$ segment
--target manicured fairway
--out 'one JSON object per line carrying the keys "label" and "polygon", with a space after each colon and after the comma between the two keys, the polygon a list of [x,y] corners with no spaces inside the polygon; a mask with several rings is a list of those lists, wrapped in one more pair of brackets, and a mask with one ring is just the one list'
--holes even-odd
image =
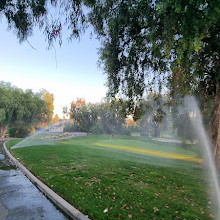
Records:
{"label": "manicured fairway", "polygon": [[[29,147],[14,149],[10,151],[30,169],[33,173],[54,190],[81,211],[92,219],[188,219],[210,219],[214,213],[214,208],[210,199],[209,189],[207,185],[206,175],[203,171],[203,164],[201,160],[196,146],[188,149],[182,148],[180,144],[158,143],[148,140],[144,140],[136,137],[116,136],[112,139],[107,135],[90,135],[92,136],[81,137],[57,141],[52,145],[33,146]],[[12,146],[15,141],[7,143],[8,147]],[[182,156],[182,158],[175,158],[174,155]]]}

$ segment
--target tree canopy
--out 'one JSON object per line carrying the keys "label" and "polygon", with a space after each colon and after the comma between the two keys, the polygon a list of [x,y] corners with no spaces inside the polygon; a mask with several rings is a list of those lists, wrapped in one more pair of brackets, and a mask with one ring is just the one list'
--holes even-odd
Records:
{"label": "tree canopy", "polygon": [[52,121],[54,106],[54,95],[46,90],[47,89],[41,89],[40,93],[41,95],[41,99],[45,101],[47,105],[47,108],[45,118],[44,120],[47,125]]}
{"label": "tree canopy", "polygon": [[0,13],[5,15],[8,21],[9,28],[16,30],[18,38],[22,41],[27,39],[32,33],[34,26],[39,26],[45,33],[50,46],[57,38],[61,44],[63,30],[70,29],[70,38],[79,37],[89,21],[95,29],[102,42],[102,47],[100,50],[100,58],[103,63],[108,79],[109,95],[114,96],[122,93],[131,101],[136,98],[140,98],[146,90],[146,85],[151,85],[156,83],[160,90],[163,81],[176,94],[185,94],[198,89],[203,89],[207,95],[214,95],[216,90],[216,83],[220,78],[219,50],[220,46],[219,31],[220,33],[220,4],[219,0],[206,1],[207,0],[193,0],[189,1],[181,0],[163,0],[159,1],[145,0],[127,0],[123,1],[119,0],[114,1],[108,0],[85,0],[63,1],[53,0],[35,1],[19,0],[13,1],[9,0],[5,0],[0,2]]}
{"label": "tree canopy", "polygon": [[1,132],[0,135],[3,136],[9,127],[20,127],[36,125],[41,119],[45,117],[46,113],[47,105],[45,101],[41,99],[40,94],[34,93],[30,90],[24,91],[11,85],[10,83],[0,82],[0,128]]}
{"label": "tree canopy", "polygon": [[95,104],[87,103],[86,103],[84,99],[77,99],[76,101],[71,103],[70,109],[68,113],[73,122],[71,128],[73,130],[81,131],[91,133],[106,133],[104,134],[122,133],[123,131],[123,126],[125,123],[126,116],[123,109],[123,104],[118,101],[112,102],[111,103],[107,101],[105,102]]}
{"label": "tree canopy", "polygon": [[45,35],[48,42],[49,46],[53,45],[54,41],[58,39],[60,44],[62,43],[62,34],[65,23],[70,32],[70,38],[78,37],[83,32],[85,25],[85,16],[82,9],[82,1],[80,0],[73,1],[69,0],[64,1],[54,0],[17,0],[13,1],[9,0],[2,0],[0,3],[0,14],[4,14],[8,22],[8,28],[13,30],[16,34],[21,43],[26,40],[33,34],[34,27],[37,27],[41,29]]}
{"label": "tree canopy", "polygon": [[216,83],[220,78],[219,52],[220,46],[219,31],[220,33],[220,4],[219,0],[208,1],[202,0],[187,1],[181,0],[177,1],[173,0],[169,1],[165,0],[159,1],[144,0],[110,1],[97,1],[90,16],[90,20],[103,40],[102,47],[100,51],[100,57],[104,64],[105,70],[108,76],[108,83],[110,94],[113,96],[121,91],[130,99],[137,97],[142,96],[146,88],[146,79],[151,83],[158,83],[159,89],[162,82],[168,83],[169,88],[174,92],[185,95],[185,94],[198,89],[198,85],[205,84],[201,86],[209,95],[215,93]]}

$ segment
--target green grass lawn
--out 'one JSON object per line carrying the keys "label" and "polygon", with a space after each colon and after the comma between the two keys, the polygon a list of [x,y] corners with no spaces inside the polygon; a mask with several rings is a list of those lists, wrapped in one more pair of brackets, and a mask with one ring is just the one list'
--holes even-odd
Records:
{"label": "green grass lawn", "polygon": [[[57,141],[52,145],[34,146],[10,150],[12,153],[46,184],[81,211],[92,219],[168,219],[202,219],[206,220],[210,218],[214,212],[210,199],[210,194],[205,173],[203,171],[203,164],[199,163],[154,156],[115,148],[97,146],[93,143],[99,143],[103,145],[125,146],[133,148],[137,148],[186,155],[194,157],[199,157],[198,149],[194,146],[185,149],[179,144],[159,143],[138,137],[116,136],[111,140],[109,135],[91,135],[89,136]],[[6,144],[9,148],[15,144],[18,140],[12,140]]]}

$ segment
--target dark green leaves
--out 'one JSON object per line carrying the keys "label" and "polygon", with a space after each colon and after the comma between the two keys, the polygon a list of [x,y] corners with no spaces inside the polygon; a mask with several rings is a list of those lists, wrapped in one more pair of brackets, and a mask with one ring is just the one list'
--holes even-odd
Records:
{"label": "dark green leaves", "polygon": [[25,92],[22,90],[12,86],[9,84],[2,82],[0,82],[0,127],[3,126],[19,126],[36,125],[41,120],[45,113],[46,109],[46,104],[41,98],[39,94],[35,94],[30,90],[26,90]]}

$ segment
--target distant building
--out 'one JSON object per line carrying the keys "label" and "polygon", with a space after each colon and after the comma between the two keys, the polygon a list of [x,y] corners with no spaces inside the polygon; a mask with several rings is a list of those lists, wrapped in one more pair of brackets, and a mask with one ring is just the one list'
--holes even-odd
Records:
{"label": "distant building", "polygon": [[64,129],[63,125],[56,125],[58,126],[54,126],[49,129],[49,132],[54,133],[60,133],[64,131]]}

